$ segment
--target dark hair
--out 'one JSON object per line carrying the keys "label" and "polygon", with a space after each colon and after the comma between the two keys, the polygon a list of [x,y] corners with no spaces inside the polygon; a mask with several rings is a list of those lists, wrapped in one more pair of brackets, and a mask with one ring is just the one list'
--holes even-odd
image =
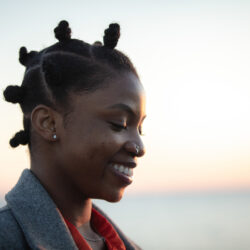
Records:
{"label": "dark hair", "polygon": [[71,30],[67,21],[61,21],[58,26],[54,29],[55,35],[59,42],[39,52],[33,51],[28,52],[25,47],[21,47],[19,53],[19,62],[26,67],[24,78],[21,86],[8,86],[4,91],[4,96],[6,101],[20,104],[23,114],[23,120],[24,130],[18,132],[10,141],[11,147],[16,147],[21,144],[23,145],[28,144],[31,146],[30,137],[30,131],[31,123],[30,116],[32,111],[37,105],[42,104],[55,108],[56,104],[62,105],[68,107],[68,92],[93,91],[102,85],[106,78],[122,71],[132,72],[138,77],[137,73],[129,58],[118,50],[114,49],[120,36],[120,26],[115,23],[110,25],[105,31],[103,39],[103,45],[99,41],[91,45],[83,41],[75,39],[71,39]]}

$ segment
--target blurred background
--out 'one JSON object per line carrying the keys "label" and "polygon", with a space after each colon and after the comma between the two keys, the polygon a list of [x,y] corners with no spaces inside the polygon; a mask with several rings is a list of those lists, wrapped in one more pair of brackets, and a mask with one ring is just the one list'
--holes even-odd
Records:
{"label": "blurred background", "polygon": [[[0,88],[2,92],[7,85],[21,85],[24,68],[18,61],[18,51],[21,46],[26,46],[28,50],[39,50],[56,42],[53,31],[61,19],[68,20],[72,29],[72,37],[91,43],[97,40],[102,40],[103,33],[110,22],[118,22],[121,26],[121,36],[117,48],[126,53],[135,64],[147,93],[147,117],[144,123],[144,140],[147,152],[135,171],[134,183],[130,186],[121,202],[112,204],[102,201],[96,201],[117,223],[124,231],[144,249],[213,250],[250,250],[250,56],[250,0],[133,0],[122,1],[116,0],[96,1],[75,0],[69,1],[1,0],[0,5],[0,28],[1,32],[0,47]],[[26,146],[12,150],[8,143],[12,135],[22,128],[22,118],[19,106],[8,103],[1,98],[0,103],[1,122],[0,127],[0,204],[4,204],[4,196],[15,184],[23,169],[29,167],[29,154]]]}

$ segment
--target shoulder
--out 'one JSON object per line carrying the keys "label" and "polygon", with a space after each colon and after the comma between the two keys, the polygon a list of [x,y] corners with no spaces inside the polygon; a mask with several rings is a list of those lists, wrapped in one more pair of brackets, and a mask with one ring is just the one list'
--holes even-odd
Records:
{"label": "shoulder", "polygon": [[27,244],[24,237],[20,227],[19,226],[9,207],[7,205],[1,208],[0,209],[0,249],[25,249],[27,248]]}
{"label": "shoulder", "polygon": [[13,233],[13,231],[19,231],[17,222],[16,221],[9,207],[7,205],[1,208],[0,209],[0,229],[1,227],[0,233],[0,237],[2,237],[5,235]]}

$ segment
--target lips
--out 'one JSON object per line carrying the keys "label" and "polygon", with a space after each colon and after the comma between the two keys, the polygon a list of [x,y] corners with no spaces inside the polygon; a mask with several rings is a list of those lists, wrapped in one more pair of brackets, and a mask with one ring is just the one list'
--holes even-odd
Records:
{"label": "lips", "polygon": [[[126,165],[121,163],[111,163],[109,164],[111,168],[115,174],[119,179],[127,184],[131,184],[133,180],[133,168],[137,165],[134,163],[126,163]],[[131,167],[132,165],[133,167]],[[128,166],[129,165],[131,166]]]}

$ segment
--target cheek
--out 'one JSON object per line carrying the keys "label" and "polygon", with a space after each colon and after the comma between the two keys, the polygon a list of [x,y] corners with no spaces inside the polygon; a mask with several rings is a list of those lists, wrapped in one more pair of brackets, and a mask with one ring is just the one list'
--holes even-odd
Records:
{"label": "cheek", "polygon": [[63,155],[63,158],[66,158],[64,163],[75,169],[75,171],[79,171],[80,168],[82,172],[89,171],[100,168],[106,164],[112,159],[114,155],[122,149],[125,139],[125,133],[121,132],[114,132],[106,122],[102,121],[93,120],[87,124],[83,121],[79,122],[66,131],[66,136],[63,147],[63,153],[61,151],[61,156]]}
{"label": "cheek", "polygon": [[122,138],[121,138],[113,133],[105,133],[107,134],[102,134],[99,138],[94,141],[91,141],[88,146],[87,150],[87,154],[88,159],[95,161],[109,161],[117,152],[121,150],[123,143]]}

